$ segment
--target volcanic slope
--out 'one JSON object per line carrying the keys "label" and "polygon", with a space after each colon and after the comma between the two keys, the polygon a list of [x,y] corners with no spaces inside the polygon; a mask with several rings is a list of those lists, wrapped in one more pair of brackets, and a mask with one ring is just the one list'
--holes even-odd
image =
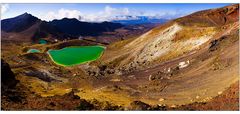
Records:
{"label": "volcanic slope", "polygon": [[[104,79],[104,82],[97,80],[93,82],[97,92],[102,91],[121,95],[121,93],[125,95],[127,100],[138,100],[143,101],[149,104],[160,104],[177,105],[186,104],[194,102],[206,102],[218,95],[232,84],[238,81],[238,46],[239,40],[238,36],[239,26],[238,19],[239,7],[238,4],[221,8],[202,11],[177,19],[151,30],[139,37],[118,42],[108,46],[103,56],[99,61],[100,64],[97,73],[103,74],[111,76]],[[104,95],[101,96],[120,104],[125,102],[118,101],[113,98]],[[88,95],[79,93],[80,96],[88,98]],[[111,87],[114,87],[117,86],[117,90],[113,91]],[[199,21],[191,21],[193,18]],[[96,68],[93,62],[90,66],[92,65]]]}
{"label": "volcanic slope", "polygon": [[[172,21],[161,26],[155,28],[149,31],[138,38],[132,39],[125,41],[119,42],[109,46],[109,54],[107,51],[101,60],[107,63],[115,62],[113,63],[118,65],[113,67],[121,67],[127,70],[130,68],[136,69],[136,67],[145,66],[156,63],[155,61],[165,61],[179,56],[195,50],[200,48],[204,44],[209,41],[211,41],[215,37],[219,37],[221,33],[221,27],[225,27],[222,25],[227,25],[231,26],[233,23],[238,24],[238,5],[232,5],[234,6],[229,6],[222,8],[203,11],[197,12],[187,16]],[[120,60],[117,64],[115,60],[119,60],[121,58],[125,58]],[[109,58],[110,53],[114,57]],[[192,21],[192,17],[193,19],[199,21]],[[221,21],[226,20],[223,22]]]}

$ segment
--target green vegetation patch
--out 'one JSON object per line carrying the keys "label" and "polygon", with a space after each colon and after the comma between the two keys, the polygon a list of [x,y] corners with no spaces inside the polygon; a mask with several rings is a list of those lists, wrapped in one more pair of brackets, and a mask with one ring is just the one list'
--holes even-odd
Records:
{"label": "green vegetation patch", "polygon": [[28,53],[39,53],[41,52],[37,49],[31,49],[26,52]]}
{"label": "green vegetation patch", "polygon": [[105,47],[101,46],[70,46],[72,47],[68,47],[58,50],[49,50],[48,53],[50,57],[53,61],[55,63],[62,66],[71,66],[80,64],[96,60],[101,56],[104,51]]}

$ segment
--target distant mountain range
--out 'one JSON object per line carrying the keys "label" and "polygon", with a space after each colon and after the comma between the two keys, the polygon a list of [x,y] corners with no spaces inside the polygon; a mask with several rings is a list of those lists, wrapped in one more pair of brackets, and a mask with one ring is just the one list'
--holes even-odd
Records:
{"label": "distant mountain range", "polygon": [[59,20],[55,20],[47,22],[40,19],[28,13],[25,13],[20,15],[13,18],[12,18],[1,20],[1,24],[2,38],[4,40],[27,41],[33,42],[37,41],[42,38],[49,39],[64,39],[68,38],[72,39],[79,38],[79,36],[96,36],[100,35],[105,32],[112,32],[116,30],[125,26],[132,25],[146,24],[153,23],[164,23],[168,21],[167,19],[159,19],[151,17],[143,16],[138,16],[132,17],[134,16],[116,17],[117,18],[121,20],[117,20],[109,22],[94,23],[78,21],[80,20],[73,18],[64,18]]}
{"label": "distant mountain range", "polygon": [[2,38],[4,40],[8,40],[29,41],[35,41],[39,39],[40,38],[48,38],[46,37],[53,38],[61,39],[66,38],[77,38],[80,36],[95,36],[100,34],[104,32],[110,32],[122,27],[125,26],[119,23],[108,22],[96,23],[82,22],[76,19],[71,19],[65,18],[58,20],[54,20],[49,22],[43,21],[32,15],[28,13],[24,13],[24,14],[12,18],[1,20],[1,24]]}
{"label": "distant mountain range", "polygon": [[[169,19],[159,18],[147,16],[134,16],[136,17],[130,16],[126,16],[128,17],[123,17],[126,19],[115,20],[111,22],[120,23],[126,25],[130,25],[141,24],[156,23],[161,23],[159,24],[166,23],[168,20]],[[118,18],[120,17],[115,17]]]}
{"label": "distant mountain range", "polygon": [[111,32],[118,28],[124,27],[123,26],[122,24],[109,22],[96,23],[82,22],[74,18],[70,19],[68,18],[64,18],[60,20],[55,20],[48,22],[52,25],[56,27],[61,31],[62,31],[66,34],[74,36],[94,36],[98,35],[103,32]]}

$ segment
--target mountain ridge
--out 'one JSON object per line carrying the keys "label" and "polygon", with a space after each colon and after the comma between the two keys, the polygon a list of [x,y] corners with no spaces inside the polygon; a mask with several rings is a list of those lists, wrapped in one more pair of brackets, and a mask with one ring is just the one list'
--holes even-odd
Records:
{"label": "mountain ridge", "polygon": [[[75,39],[79,37],[80,36],[95,36],[100,34],[104,32],[110,32],[118,28],[120,28],[124,26],[122,24],[109,22],[95,23],[82,22],[76,19],[72,19],[64,18],[63,19],[50,21],[51,22],[44,21],[28,13],[25,13],[18,16],[11,18],[1,20],[1,25],[3,36],[2,40],[10,40],[34,42],[41,38],[48,38],[52,39],[54,38],[62,40],[62,39],[71,38]],[[23,36],[19,38],[16,37],[19,36]],[[23,35],[27,34],[27,36]],[[31,31],[31,33],[28,32]]]}
{"label": "mountain ridge", "polygon": [[123,27],[123,25],[116,23],[106,22],[98,23],[94,23],[82,22],[74,18],[68,19],[70,18],[64,18],[60,20],[55,20],[48,22],[53,25],[54,25],[66,34],[71,35],[78,37],[79,35],[84,36],[90,36],[88,35],[95,36],[99,34],[99,33],[106,32],[111,32],[116,29],[122,27]]}
{"label": "mountain ridge", "polygon": [[156,23],[163,24],[161,23],[165,23],[170,20],[162,18],[157,18],[145,16],[135,16],[137,17],[133,19],[119,20],[114,20],[110,22],[114,22],[119,23],[126,25],[130,25],[143,24]]}

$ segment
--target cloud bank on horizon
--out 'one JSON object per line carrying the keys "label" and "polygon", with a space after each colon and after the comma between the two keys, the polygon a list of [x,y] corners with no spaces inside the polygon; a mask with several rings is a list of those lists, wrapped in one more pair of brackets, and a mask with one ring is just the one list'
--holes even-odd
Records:
{"label": "cloud bank on horizon", "polygon": [[168,19],[176,17],[181,16],[184,14],[182,13],[177,13],[177,11],[173,12],[172,11],[166,12],[153,13],[149,12],[142,12],[130,10],[127,8],[114,8],[110,6],[105,6],[104,10],[98,12],[92,13],[85,13],[81,12],[78,10],[71,10],[62,8],[55,12],[52,11],[47,13],[45,17],[43,17],[43,21],[44,20],[50,21],[55,19],[70,18],[74,18],[78,19],[82,21],[93,22],[101,22],[105,21],[122,20],[134,20],[140,18],[137,16],[147,16],[153,18],[168,18]]}
{"label": "cloud bank on horizon", "polygon": [[51,20],[55,19],[70,18],[75,18],[84,21],[94,22],[109,21],[114,20],[114,16],[115,17],[118,15],[128,15],[130,14],[130,10],[129,12],[128,8],[119,9],[113,8],[109,6],[106,6],[103,11],[101,11],[89,14],[81,12],[78,10],[71,10],[62,8],[60,9],[56,12],[52,12],[52,11],[47,13],[47,14],[44,18],[44,20]]}
{"label": "cloud bank on horizon", "polygon": [[[168,5],[161,4],[161,6],[153,5],[148,5],[144,6],[144,4],[139,8],[140,4],[139,6],[137,3],[138,9],[135,9],[135,6],[131,4],[131,6],[125,5],[122,6],[117,4],[113,4],[113,6],[108,4],[99,4],[103,6],[94,11],[90,11],[99,5],[95,3],[93,8],[87,8],[93,4],[81,4],[83,6],[78,6],[64,7],[64,5],[62,5],[56,4],[60,7],[54,8],[55,9],[49,7],[55,7],[55,4],[48,4],[49,5],[48,7],[44,4],[37,5],[42,7],[39,9],[33,6],[29,5],[22,8],[24,5],[21,7],[19,7],[15,4],[11,7],[12,4],[1,4],[1,12],[3,19],[8,18],[15,14],[16,16],[21,14],[16,14],[16,12],[21,12],[17,10],[21,8],[27,12],[43,20],[50,21],[55,19],[70,18],[75,18],[81,20],[81,21],[94,22],[112,21],[115,20],[134,20],[139,18],[139,16],[146,16],[150,18],[154,18],[158,19],[162,18],[167,19],[171,19],[180,17],[191,13],[195,10],[201,9],[201,7],[197,8],[199,9],[194,9],[194,7],[186,7],[179,5]],[[85,5],[86,6],[85,10],[83,9],[78,9]],[[152,8],[152,10],[148,10],[148,7]],[[187,5],[190,6],[192,5]],[[193,10],[188,10],[191,9]]]}

